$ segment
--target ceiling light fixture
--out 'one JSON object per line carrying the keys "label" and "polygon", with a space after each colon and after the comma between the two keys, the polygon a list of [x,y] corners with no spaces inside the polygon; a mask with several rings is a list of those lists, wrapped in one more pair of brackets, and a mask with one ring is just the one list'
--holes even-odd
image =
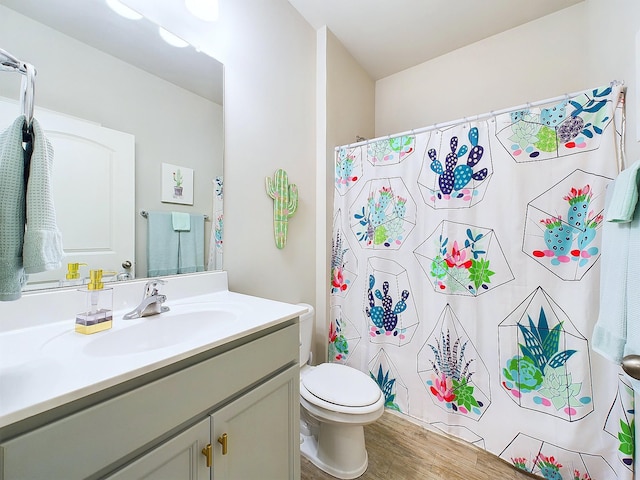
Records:
{"label": "ceiling light fixture", "polygon": [[218,18],[218,0],[185,0],[185,5],[188,11],[199,19],[210,22],[216,21]]}
{"label": "ceiling light fixture", "polygon": [[165,29],[159,26],[159,33],[162,39],[167,43],[172,46],[180,48],[186,47],[190,44],[179,37],[171,33]]}
{"label": "ceiling light fixture", "polygon": [[115,12],[123,17],[133,20],[139,20],[143,18],[143,16],[134,10],[121,3],[119,0],[106,0],[106,4]]}

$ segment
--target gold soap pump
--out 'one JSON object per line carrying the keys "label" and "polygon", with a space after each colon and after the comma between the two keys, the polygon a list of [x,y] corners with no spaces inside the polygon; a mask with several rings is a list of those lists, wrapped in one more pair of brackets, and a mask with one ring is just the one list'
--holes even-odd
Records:
{"label": "gold soap pump", "polygon": [[71,286],[75,286],[82,285],[84,282],[80,275],[80,266],[89,266],[85,263],[75,262],[71,262],[67,264],[67,272],[65,276],[65,280],[60,280],[60,287]]}
{"label": "gold soap pump", "polygon": [[100,269],[96,270],[90,270],[89,281],[86,289],[78,290],[84,293],[86,310],[76,315],[75,331],[84,334],[93,334],[111,328],[113,315],[112,309],[113,301],[113,290],[110,288],[104,288],[104,284],[102,280],[103,274],[103,270]]}

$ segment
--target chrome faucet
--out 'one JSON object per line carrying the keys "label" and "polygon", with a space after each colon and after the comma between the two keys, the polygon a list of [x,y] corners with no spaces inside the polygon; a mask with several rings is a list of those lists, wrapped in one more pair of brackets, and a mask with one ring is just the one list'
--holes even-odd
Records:
{"label": "chrome faucet", "polygon": [[170,310],[169,307],[161,305],[166,301],[166,295],[159,294],[158,285],[162,284],[166,284],[166,281],[159,279],[151,279],[146,284],[141,303],[132,311],[123,316],[124,320],[132,319],[159,314]]}

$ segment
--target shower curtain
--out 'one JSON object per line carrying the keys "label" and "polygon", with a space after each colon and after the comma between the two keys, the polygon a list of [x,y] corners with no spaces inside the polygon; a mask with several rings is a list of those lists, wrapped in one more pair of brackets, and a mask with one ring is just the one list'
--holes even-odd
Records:
{"label": "shower curtain", "polygon": [[223,176],[216,176],[213,182],[214,187],[213,196],[213,216],[211,228],[209,250],[209,254],[207,270],[221,270],[223,267],[223,228],[224,224],[223,213],[224,197]]}
{"label": "shower curtain", "polygon": [[385,395],[386,407],[430,428],[455,436],[493,453],[516,467],[550,480],[632,479],[634,392],[621,370],[590,350],[590,338],[598,315],[600,236],[606,188],[622,166],[623,105],[622,86],[612,85],[586,91],[561,101],[420,133],[401,135],[336,149],[329,345],[329,360],[347,364],[370,374]]}

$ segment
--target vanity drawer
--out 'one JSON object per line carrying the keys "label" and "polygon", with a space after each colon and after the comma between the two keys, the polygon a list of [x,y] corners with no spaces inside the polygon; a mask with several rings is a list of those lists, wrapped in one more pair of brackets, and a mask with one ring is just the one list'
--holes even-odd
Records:
{"label": "vanity drawer", "polygon": [[85,479],[107,471],[134,458],[150,446],[163,440],[209,412],[284,369],[298,363],[299,349],[298,323],[294,323],[213,357],[113,398],[77,412],[67,417],[3,443],[0,447],[0,458],[4,480],[25,479]]}

